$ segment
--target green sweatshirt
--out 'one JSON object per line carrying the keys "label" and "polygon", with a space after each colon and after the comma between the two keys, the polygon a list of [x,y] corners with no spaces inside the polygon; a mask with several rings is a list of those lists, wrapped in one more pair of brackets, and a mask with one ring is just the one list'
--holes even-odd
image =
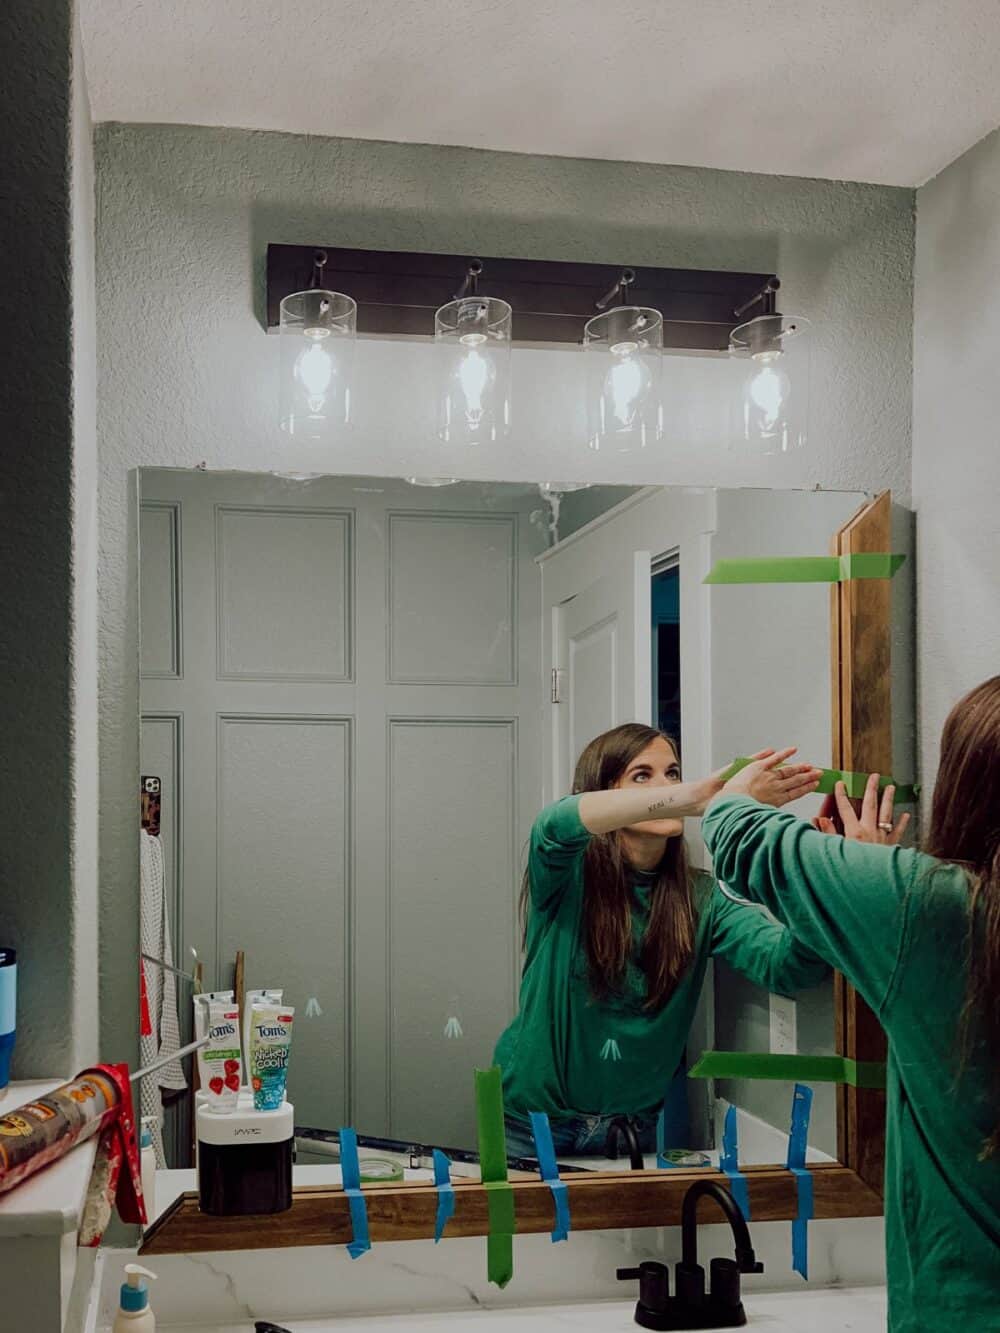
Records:
{"label": "green sweatshirt", "polygon": [[992,1097],[989,1063],[976,1051],[960,1078],[956,1058],[964,998],[969,884],[963,869],[936,861],[914,850],[864,844],[821,834],[800,819],[741,797],[724,797],[710,805],[702,827],[718,875],[726,884],[764,904],[791,927],[797,937],[845,974],[877,1014],[889,1037],[885,1196],[889,1326],[893,1333],[944,1333],[961,1328],[973,1333],[1000,1328],[1000,1160],[980,1161],[981,1147],[1000,1115],[1000,1107]]}
{"label": "green sweatshirt", "polygon": [[637,1114],[658,1108],[682,1060],[709,957],[718,954],[755,983],[785,994],[819,983],[829,968],[758,907],[729,900],[707,875],[698,874],[695,885],[697,928],[693,962],[666,1005],[656,1013],[643,1008],[648,988],[637,959],[649,914],[652,875],[636,874],[632,912],[633,951],[619,995],[599,1002],[591,994],[581,936],[583,896],[583,856],[591,836],[578,815],[579,796],[571,796],[545,809],[535,822],[530,839],[528,868],[531,902],[518,1015],[496,1044],[495,1060],[503,1069],[505,1108],[525,1118],[532,1111],[545,1111],[554,1119],[583,1114]]}

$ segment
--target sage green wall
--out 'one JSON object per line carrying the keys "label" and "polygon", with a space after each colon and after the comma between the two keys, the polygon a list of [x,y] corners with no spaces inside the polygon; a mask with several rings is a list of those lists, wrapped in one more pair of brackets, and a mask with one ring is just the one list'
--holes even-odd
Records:
{"label": "sage green wall", "polygon": [[71,1074],[97,1056],[97,840],[96,649],[97,483],[92,145],[90,117],[72,0],[8,0],[0,9],[0,49],[5,53],[0,89],[0,282],[9,316],[0,397],[0,566],[3,571],[4,607],[0,665],[0,943],[18,948],[20,977],[15,1077]]}
{"label": "sage green wall", "polygon": [[[134,1048],[135,1015],[137,706],[134,598],[130,580],[130,470],[142,466],[281,468],[280,436],[274,431],[274,345],[259,328],[265,247],[271,241],[779,272],[786,306],[815,320],[816,372],[812,389],[812,480],[845,490],[890,487],[903,499],[909,494],[913,192],[886,187],[711,171],[183,126],[105,125],[97,130],[101,490],[102,1020],[105,1058],[128,1056]],[[345,447],[330,463],[330,471],[405,475],[409,440],[390,437],[377,457]],[[771,485],[776,475],[762,459],[757,485]],[[622,464],[621,483],[647,481]],[[547,475],[544,442],[538,449],[538,478]],[[658,481],[670,482],[669,458]]]}

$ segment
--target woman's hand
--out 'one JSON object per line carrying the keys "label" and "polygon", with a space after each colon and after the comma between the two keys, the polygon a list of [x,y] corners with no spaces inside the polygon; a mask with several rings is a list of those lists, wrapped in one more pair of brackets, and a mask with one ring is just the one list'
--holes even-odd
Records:
{"label": "woman's hand", "polygon": [[799,764],[792,765],[784,762],[796,753],[796,746],[754,757],[753,761],[721,786],[719,794],[748,796],[764,804],[780,807],[815,791],[822,771],[811,765]]}
{"label": "woman's hand", "polygon": [[[885,845],[898,845],[910,821],[910,815],[905,813],[894,821],[895,786],[886,786],[879,800],[879,775],[873,773],[868,777],[860,815],[856,814],[842,782],[836,784],[833,799],[833,810],[829,809],[829,799],[820,815],[813,822],[814,827],[826,834],[837,835],[842,829],[844,837],[862,842]],[[836,817],[831,817],[835,809]]]}
{"label": "woman's hand", "polygon": [[[699,781],[696,785],[703,799],[701,813],[713,799],[723,791],[726,786],[725,774],[731,765],[727,765],[707,777]],[[766,759],[775,754],[773,749],[768,748],[758,752],[751,756],[752,762]]]}

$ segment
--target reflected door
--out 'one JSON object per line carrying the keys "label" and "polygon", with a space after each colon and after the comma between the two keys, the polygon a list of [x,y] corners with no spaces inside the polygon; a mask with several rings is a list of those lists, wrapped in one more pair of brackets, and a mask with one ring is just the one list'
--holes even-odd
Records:
{"label": "reflected door", "polygon": [[610,572],[556,607],[552,689],[556,754],[556,796],[570,791],[576,759],[589,740],[604,731],[627,721],[651,722],[650,554],[646,551],[629,551]]}

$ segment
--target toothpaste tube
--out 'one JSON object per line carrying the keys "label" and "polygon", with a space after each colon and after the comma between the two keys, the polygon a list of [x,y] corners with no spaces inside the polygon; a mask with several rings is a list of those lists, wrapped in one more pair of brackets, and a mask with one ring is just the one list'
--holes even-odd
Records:
{"label": "toothpaste tube", "polygon": [[249,1076],[256,1110],[278,1110],[284,1102],[294,1013],[293,1007],[257,1001],[251,1011]]}
{"label": "toothpaste tube", "polygon": [[[200,1041],[207,1037],[209,1026],[209,1005],[213,1000],[234,1001],[234,991],[201,992],[193,996],[193,1033],[195,1041]],[[202,1052],[200,1049],[196,1054],[199,1087],[196,1093],[196,1102],[207,1100],[209,1095],[207,1085],[208,1077],[202,1059]]]}
{"label": "toothpaste tube", "polygon": [[242,1038],[244,1069],[248,1073],[250,1066],[250,1041],[252,1012],[254,1005],[259,1003],[277,1005],[281,1003],[283,996],[283,988],[274,988],[270,989],[250,989],[245,992],[243,1007]]}
{"label": "toothpaste tube", "polygon": [[203,992],[193,996],[193,1027],[195,1040],[200,1040],[208,1035],[209,1018],[208,1007],[212,1001],[224,1001],[234,1003],[234,990],[212,992]]}
{"label": "toothpaste tube", "polygon": [[207,1093],[206,1104],[216,1112],[230,1113],[237,1108],[241,1078],[240,1029],[238,1008],[232,1000],[211,999],[207,1005],[208,1017],[207,1031],[208,1043],[198,1051],[199,1072],[203,1091]]}

